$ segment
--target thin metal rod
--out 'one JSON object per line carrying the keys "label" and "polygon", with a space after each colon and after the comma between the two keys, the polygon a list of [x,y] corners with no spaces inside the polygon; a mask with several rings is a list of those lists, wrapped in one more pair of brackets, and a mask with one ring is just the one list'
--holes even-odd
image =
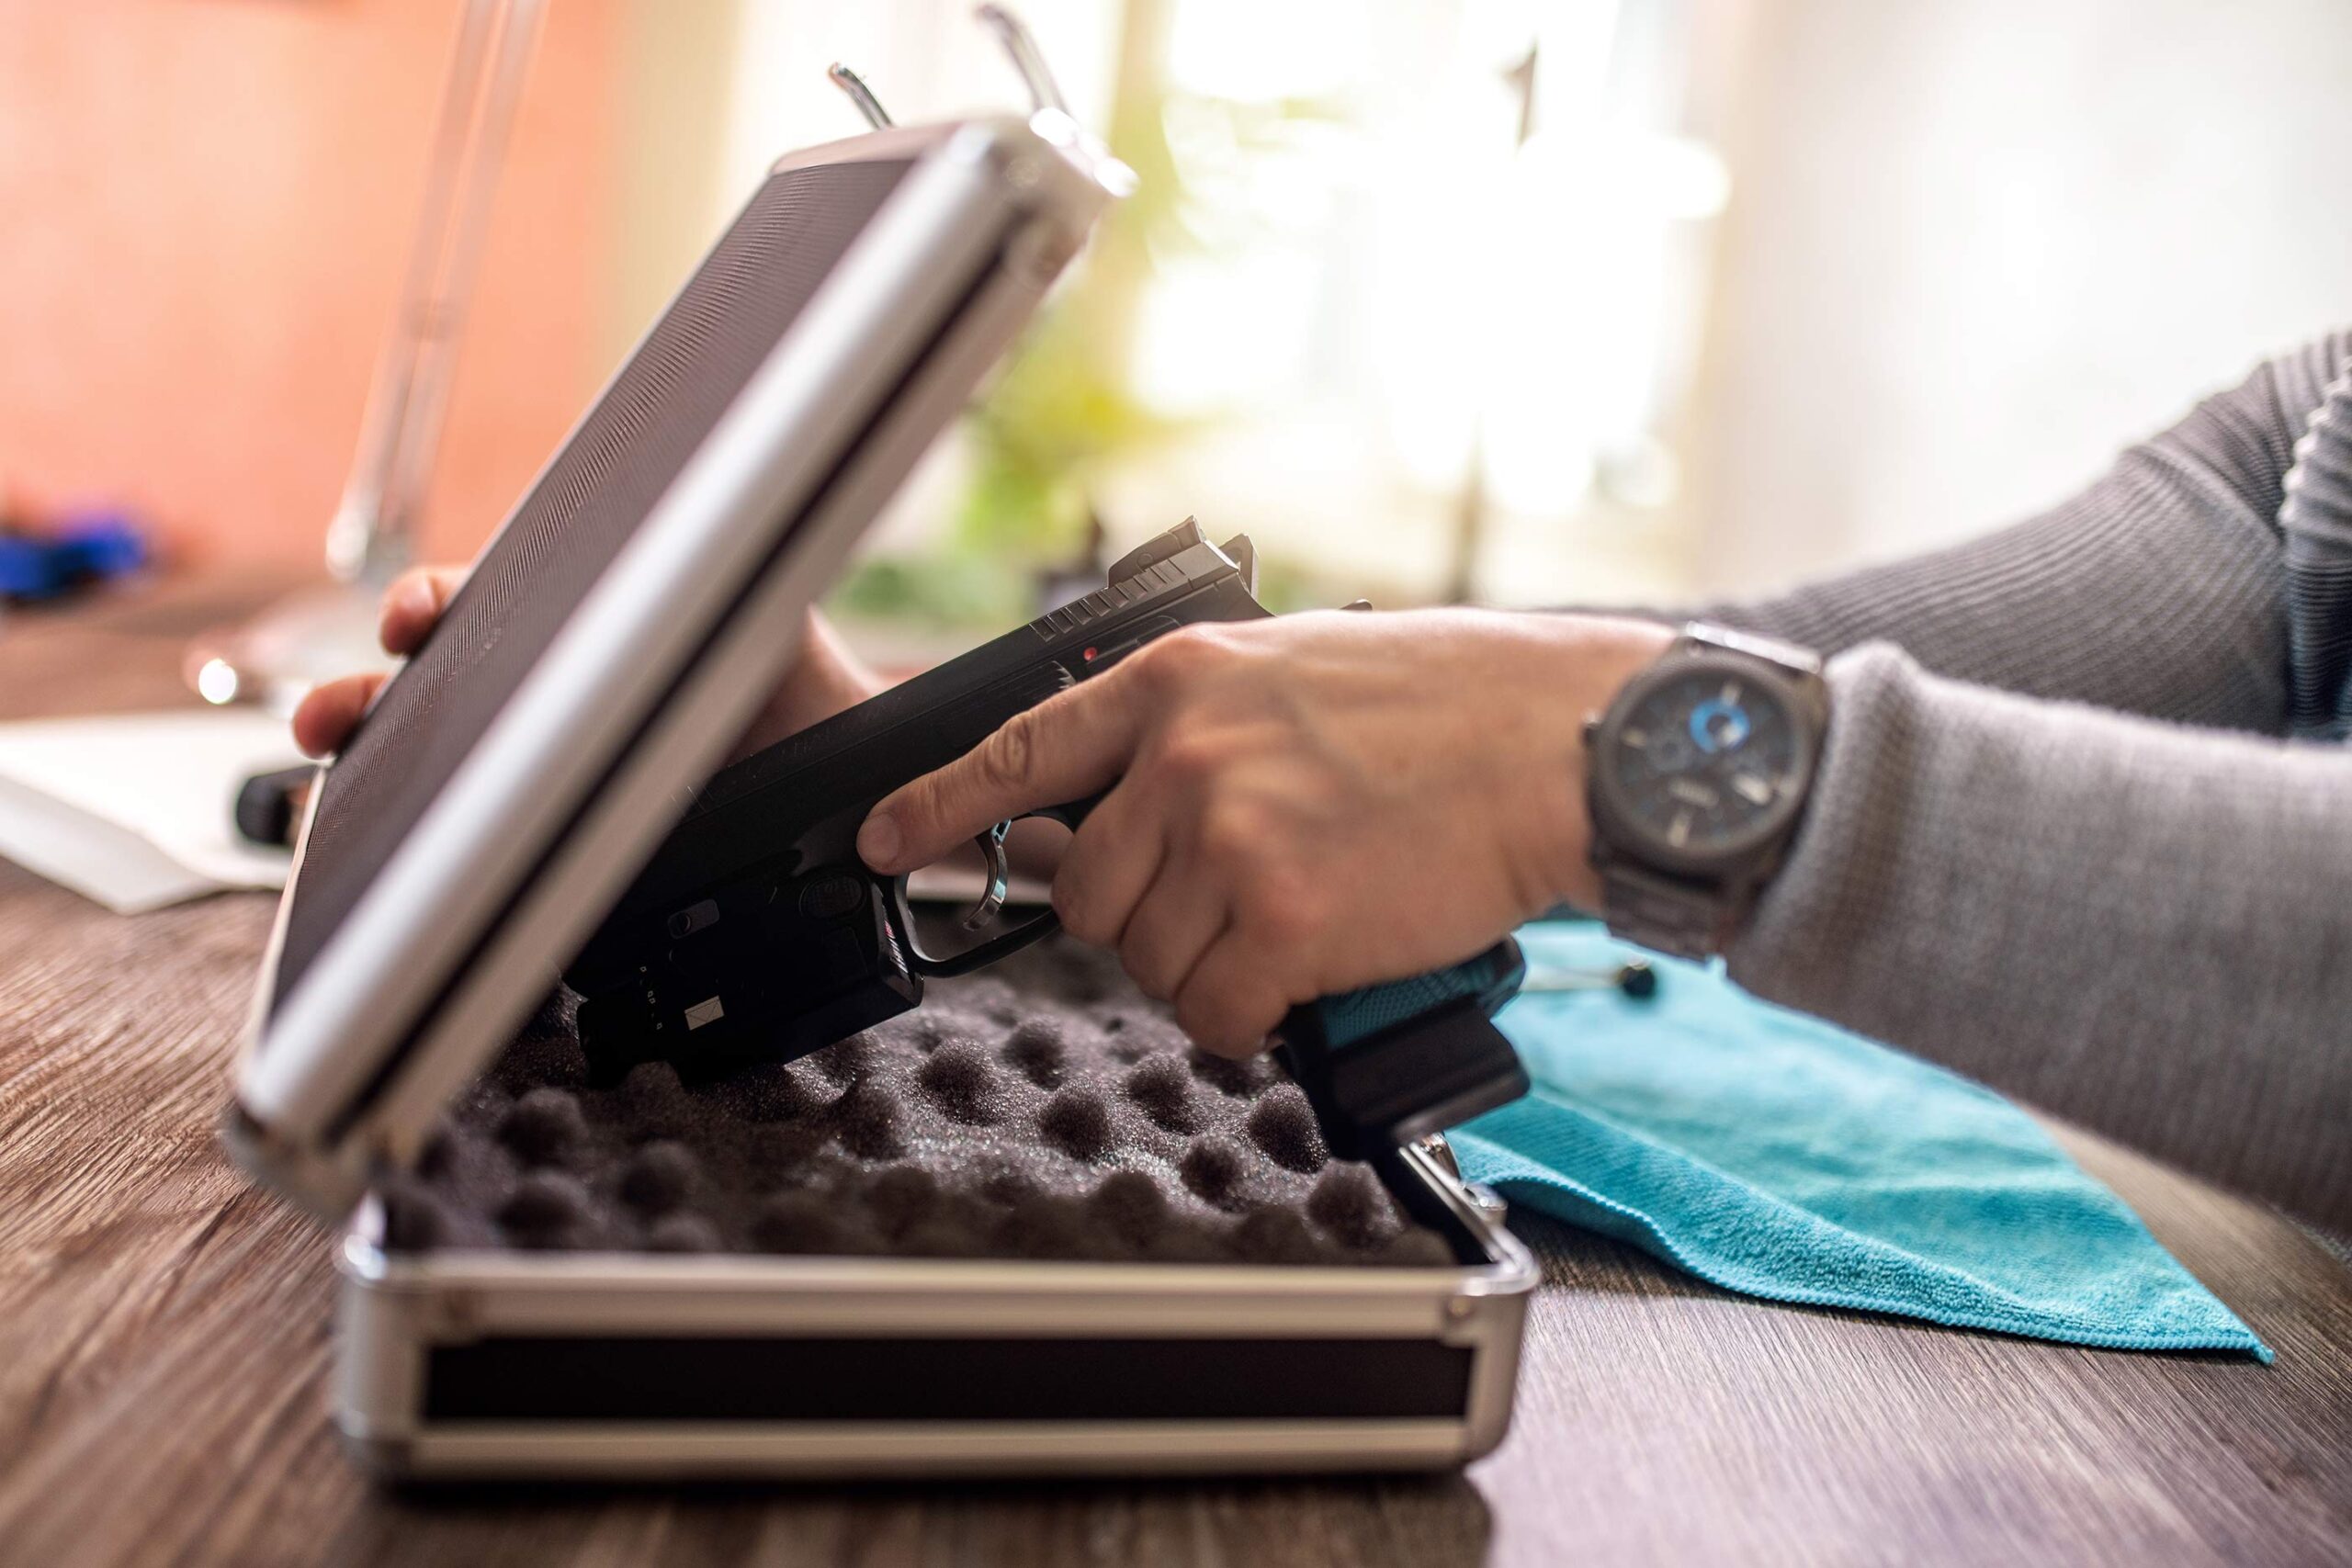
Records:
{"label": "thin metal rod", "polygon": [[1068,114],[1068,106],[1033,35],[1020,18],[1004,6],[991,3],[978,6],[977,18],[995,33],[1030,93],[1034,110],[1051,108]]}
{"label": "thin metal rod", "polygon": [[835,62],[828,68],[828,77],[854,104],[871,128],[877,130],[890,128],[894,122],[865,80],[854,71],[842,62]]}
{"label": "thin metal rod", "polygon": [[377,368],[357,455],[327,539],[328,568],[339,579],[381,582],[405,565],[440,442],[457,345],[475,281],[495,189],[544,7],[544,0],[468,0],[429,158],[427,186],[391,333]]}

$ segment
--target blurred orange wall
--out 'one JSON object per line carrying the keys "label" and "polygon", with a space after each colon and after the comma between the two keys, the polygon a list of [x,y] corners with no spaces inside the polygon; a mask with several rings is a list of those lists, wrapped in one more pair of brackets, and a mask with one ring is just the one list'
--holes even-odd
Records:
{"label": "blurred orange wall", "polygon": [[[459,14],[450,0],[0,0],[0,485],[32,507],[121,501],[153,518],[181,559],[317,570],[323,531],[350,461],[373,362],[385,336],[423,184],[424,152]],[[426,540],[434,556],[470,553],[568,428],[605,367],[595,362],[609,240],[616,36],[612,0],[552,0],[503,176],[471,328],[462,349]]]}

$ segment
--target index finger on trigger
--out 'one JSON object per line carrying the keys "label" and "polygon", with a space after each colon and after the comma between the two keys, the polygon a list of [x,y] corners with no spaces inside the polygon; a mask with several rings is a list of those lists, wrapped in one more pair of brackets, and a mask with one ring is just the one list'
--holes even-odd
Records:
{"label": "index finger on trigger", "polygon": [[1136,746],[1139,720],[1116,695],[1117,682],[1105,676],[1088,682],[1014,716],[977,747],[945,766],[905,784],[876,805],[861,829],[857,842],[860,857],[874,870],[889,875],[928,864],[1000,821],[1100,793],[1121,777]]}

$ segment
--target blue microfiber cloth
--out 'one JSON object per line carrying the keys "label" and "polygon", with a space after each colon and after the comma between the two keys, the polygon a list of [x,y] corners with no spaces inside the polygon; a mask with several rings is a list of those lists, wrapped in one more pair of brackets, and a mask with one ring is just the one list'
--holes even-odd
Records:
{"label": "blue microfiber cloth", "polygon": [[[1708,968],[1651,957],[1660,986],[1651,1000],[1634,1000],[1611,988],[1524,994],[1498,1016],[1535,1082],[1532,1094],[1449,1134],[1464,1174],[1525,1206],[1628,1242],[1723,1288],[1768,1299],[1885,1313],[1944,1324],[2115,1348],[2240,1350],[2267,1363],[2273,1352],[2162,1247],[2126,1205],[2077,1167],[2033,1120],[2000,1096],[1953,1074],[1804,1016],[1761,1003]],[[1643,954],[1586,922],[1546,922],[1519,933],[1532,969],[1607,970]]]}

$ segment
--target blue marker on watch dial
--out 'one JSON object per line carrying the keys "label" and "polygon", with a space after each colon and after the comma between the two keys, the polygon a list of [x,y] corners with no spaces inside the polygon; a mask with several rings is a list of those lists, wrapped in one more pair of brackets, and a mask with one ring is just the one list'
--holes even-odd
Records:
{"label": "blue marker on watch dial", "polygon": [[1741,673],[1701,666],[1654,687],[1625,716],[1608,764],[1614,769],[1626,807],[1646,830],[1675,850],[1702,854],[1738,840],[1785,795],[1802,785],[1804,761],[1804,745],[1783,701]]}

